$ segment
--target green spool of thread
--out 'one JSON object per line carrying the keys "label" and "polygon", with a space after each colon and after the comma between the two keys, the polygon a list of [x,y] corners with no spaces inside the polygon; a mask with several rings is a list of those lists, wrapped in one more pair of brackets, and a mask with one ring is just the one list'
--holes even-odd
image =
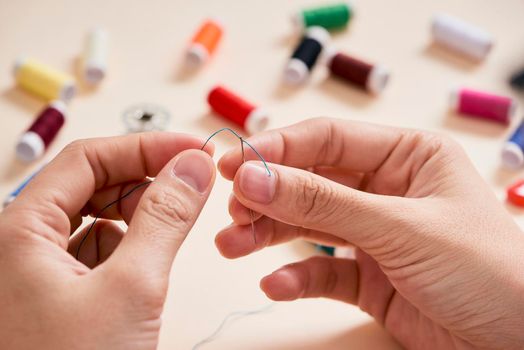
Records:
{"label": "green spool of thread", "polygon": [[335,248],[333,247],[316,244],[315,245],[316,249],[323,252],[329,255],[330,256],[334,256],[335,254]]}
{"label": "green spool of thread", "polygon": [[353,10],[348,2],[308,9],[299,12],[295,18],[295,21],[300,27],[305,28],[313,26],[320,26],[329,29],[338,29],[346,26],[353,14]]}

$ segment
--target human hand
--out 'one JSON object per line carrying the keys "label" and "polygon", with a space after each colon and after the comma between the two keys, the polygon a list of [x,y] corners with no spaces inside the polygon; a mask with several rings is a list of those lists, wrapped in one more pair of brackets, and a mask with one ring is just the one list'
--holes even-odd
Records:
{"label": "human hand", "polygon": [[[215,177],[214,165],[209,155],[213,153],[213,146],[207,146],[205,152],[189,149],[201,147],[204,141],[189,135],[167,133],[146,133],[120,137],[77,141],[68,146],[32,180],[19,196],[0,216],[0,349],[154,349],[157,345],[163,307],[167,291],[169,274],[173,259],[207,199]],[[96,214],[103,207],[140,183],[146,181],[146,177],[155,177],[154,182],[137,190],[123,200],[103,212],[103,219],[99,220],[79,250],[79,260],[74,259],[81,240],[87,234],[87,228],[68,239],[81,223],[81,214]],[[130,225],[126,234],[110,220],[123,219]]]}
{"label": "human hand", "polygon": [[[480,177],[460,147],[449,139],[422,132],[330,119],[314,119],[285,128],[256,135],[247,140],[267,159],[272,175],[268,176],[261,162],[251,161],[243,164],[238,149],[225,154],[219,162],[219,169],[223,176],[234,181],[234,193],[229,207],[234,223],[217,234],[216,243],[221,253],[228,258],[237,258],[272,245],[283,243],[299,237],[329,245],[356,245],[356,259],[317,257],[285,266],[262,279],[261,287],[272,300],[287,301],[301,298],[326,297],[357,305],[376,319],[404,346],[411,349],[439,348],[443,349],[466,348],[515,349],[524,345],[524,266],[522,259],[524,248],[524,235]],[[255,212],[256,246],[252,237],[248,207]],[[258,159],[248,148],[245,159]]]}

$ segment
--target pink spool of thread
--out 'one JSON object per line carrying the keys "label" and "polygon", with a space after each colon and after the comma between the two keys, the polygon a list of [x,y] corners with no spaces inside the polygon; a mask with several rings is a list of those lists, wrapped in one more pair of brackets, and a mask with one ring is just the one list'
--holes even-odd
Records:
{"label": "pink spool of thread", "polygon": [[505,124],[509,124],[512,117],[515,113],[517,108],[517,104],[511,98],[465,88],[459,88],[451,90],[450,101],[450,105],[451,109],[461,114]]}
{"label": "pink spool of thread", "polygon": [[52,102],[41,112],[33,123],[25,133],[21,137],[16,146],[16,155],[21,161],[30,162],[40,157],[54,139],[65,122],[66,112],[66,107],[63,102],[58,100]]}

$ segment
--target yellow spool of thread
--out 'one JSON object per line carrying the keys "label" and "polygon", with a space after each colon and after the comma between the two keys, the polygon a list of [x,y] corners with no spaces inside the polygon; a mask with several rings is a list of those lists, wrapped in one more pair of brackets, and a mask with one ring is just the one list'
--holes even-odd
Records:
{"label": "yellow spool of thread", "polygon": [[66,73],[61,72],[34,59],[20,58],[15,63],[13,72],[18,85],[24,89],[47,100],[52,100],[59,99],[67,102],[74,96],[76,91],[74,78]]}

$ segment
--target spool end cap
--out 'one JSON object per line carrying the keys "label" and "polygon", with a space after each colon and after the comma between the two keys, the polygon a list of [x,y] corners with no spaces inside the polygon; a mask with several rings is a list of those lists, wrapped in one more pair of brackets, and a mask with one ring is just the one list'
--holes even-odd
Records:
{"label": "spool end cap", "polygon": [[266,110],[262,108],[256,108],[251,112],[246,119],[245,126],[246,131],[250,134],[254,134],[262,131],[266,128],[269,123],[269,116]]}
{"label": "spool end cap", "polygon": [[18,159],[24,162],[28,163],[33,161],[40,157],[44,153],[45,145],[41,137],[37,134],[30,131],[23,134],[16,147],[16,154]]}
{"label": "spool end cap", "polygon": [[65,102],[68,102],[75,96],[76,92],[76,87],[74,81],[70,81],[66,83],[65,83],[63,88],[61,92],[60,93],[60,99]]}
{"label": "spool end cap", "polygon": [[88,65],[84,70],[84,80],[90,85],[96,85],[102,81],[104,79],[105,75],[105,69],[102,67],[95,65]]}
{"label": "spool end cap", "polygon": [[378,94],[382,92],[382,91],[386,86],[389,80],[390,75],[388,70],[380,65],[376,65],[371,71],[368,79],[366,84],[367,89],[374,94]]}
{"label": "spool end cap", "polygon": [[309,38],[313,39],[319,42],[322,47],[324,47],[330,40],[330,35],[328,31],[324,28],[319,26],[312,26],[307,29],[305,36]]}
{"label": "spool end cap", "polygon": [[209,57],[209,53],[207,51],[201,44],[197,43],[192,43],[187,52],[186,59],[186,63],[191,67],[198,67],[202,65],[207,61]]}
{"label": "spool end cap", "polygon": [[524,163],[524,154],[522,150],[518,145],[513,142],[506,142],[503,147],[501,157],[502,163],[506,168],[513,169],[517,169],[521,167]]}
{"label": "spool end cap", "polygon": [[284,74],[284,80],[287,84],[292,85],[298,85],[302,84],[306,80],[309,75],[309,71],[305,63],[297,59],[293,58],[288,63],[285,69]]}
{"label": "spool end cap", "polygon": [[450,91],[449,98],[449,106],[450,110],[454,111],[458,111],[459,101],[460,88],[456,87],[452,87]]}
{"label": "spool end cap", "polygon": [[13,65],[13,71],[12,69],[13,76],[17,77],[16,76],[18,72],[21,67],[27,60],[25,57],[21,56],[16,59]]}
{"label": "spool end cap", "polygon": [[50,102],[49,106],[55,109],[61,113],[64,117],[65,119],[66,115],[67,109],[65,102],[61,100],[54,100]]}

